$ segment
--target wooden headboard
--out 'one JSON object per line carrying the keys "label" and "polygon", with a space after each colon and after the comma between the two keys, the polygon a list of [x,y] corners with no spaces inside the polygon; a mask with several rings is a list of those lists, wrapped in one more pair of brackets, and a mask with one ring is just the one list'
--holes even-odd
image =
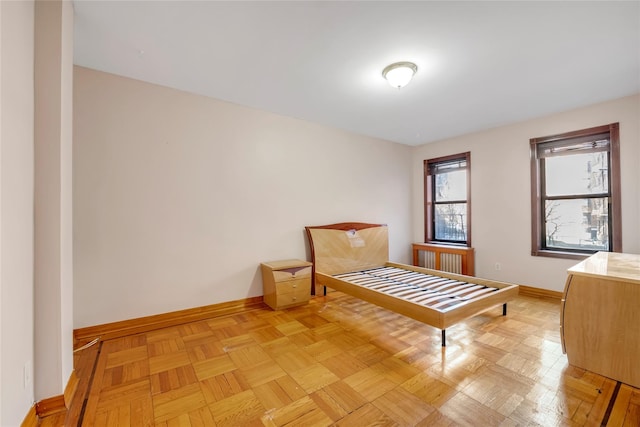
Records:
{"label": "wooden headboard", "polygon": [[387,226],[383,224],[375,224],[351,222],[352,223],[341,223],[319,226],[309,226],[305,227],[309,240],[314,271],[330,275],[356,271],[383,266],[388,260],[388,233]]}

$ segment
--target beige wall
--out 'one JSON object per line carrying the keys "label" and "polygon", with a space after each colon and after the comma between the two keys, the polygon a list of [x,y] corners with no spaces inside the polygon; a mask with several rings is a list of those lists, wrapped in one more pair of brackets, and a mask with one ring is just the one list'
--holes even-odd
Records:
{"label": "beige wall", "polygon": [[[0,3],[0,99],[0,292],[1,311],[0,426],[20,425],[35,400],[62,395],[73,367],[72,336],[72,258],[71,195],[72,45],[73,12],[71,2],[48,2],[17,1]],[[35,192],[36,182],[34,161],[38,163],[39,187]],[[39,221],[35,221],[34,212],[36,205],[40,211]]]}
{"label": "beige wall", "polygon": [[[637,163],[640,159],[639,96],[629,97],[543,118],[416,147],[408,147],[356,135],[199,96],[77,67],[74,84],[74,304],[75,328],[260,295],[262,291],[258,265],[261,261],[293,257],[308,258],[303,225],[355,220],[389,223],[391,234],[391,260],[409,262],[409,243],[423,240],[423,159],[467,151],[472,152],[472,197],[473,245],[476,249],[477,275],[558,291],[563,289],[566,271],[576,261],[530,257],[530,198],[529,139],[613,122],[621,122],[624,249],[628,252],[640,252],[640,230],[636,220],[640,211],[640,199],[635,189],[640,181]],[[493,269],[496,262],[501,263],[501,271]]]}
{"label": "beige wall", "polygon": [[[1,1],[0,6],[0,38],[1,44],[0,93],[0,270],[1,332],[0,336],[1,354],[0,378],[1,382],[0,409],[0,426],[17,426],[23,420],[34,400],[33,373],[34,348],[33,335],[34,326],[33,289],[33,250],[34,228],[33,224],[34,146],[33,126],[34,108],[33,70],[34,56],[34,3],[29,1],[15,2]],[[26,364],[29,374],[29,382],[24,384],[24,368]]]}
{"label": "beige wall", "polygon": [[35,397],[37,401],[61,394],[67,383],[73,367],[73,339],[72,213],[71,178],[72,143],[73,8],[69,1],[37,1],[35,8],[35,100],[35,211],[35,373]]}
{"label": "beige wall", "polygon": [[394,261],[409,262],[411,227],[411,147],[357,135],[200,96],[77,67],[74,76],[74,304],[75,328],[262,295],[259,262],[279,259],[308,257],[303,226],[345,221],[383,222],[390,226],[390,256]]}
{"label": "beige wall", "polygon": [[[640,133],[640,94],[542,118],[424,145],[413,149],[413,239],[419,241],[424,237],[423,182],[423,160],[462,152],[471,151],[472,230],[472,243],[476,251],[476,275],[483,277],[506,281],[558,291],[563,290],[567,269],[578,261],[531,257],[531,228],[529,139],[616,122],[620,122],[621,154],[623,248],[625,252],[640,253],[640,202],[638,188],[640,184]],[[496,271],[494,267],[496,262],[501,263],[501,271]]]}

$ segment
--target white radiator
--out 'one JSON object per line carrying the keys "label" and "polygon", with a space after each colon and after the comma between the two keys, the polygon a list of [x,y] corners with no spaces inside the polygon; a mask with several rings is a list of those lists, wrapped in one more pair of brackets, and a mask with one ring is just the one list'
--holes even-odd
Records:
{"label": "white radiator", "polygon": [[474,275],[474,249],[471,247],[426,243],[412,243],[413,261],[413,265],[420,266],[451,273],[472,276]]}
{"label": "white radiator", "polygon": [[[462,256],[458,254],[446,253],[440,253],[440,270],[452,273],[462,274]],[[423,251],[423,257],[422,264],[425,268],[436,269],[436,252]]]}

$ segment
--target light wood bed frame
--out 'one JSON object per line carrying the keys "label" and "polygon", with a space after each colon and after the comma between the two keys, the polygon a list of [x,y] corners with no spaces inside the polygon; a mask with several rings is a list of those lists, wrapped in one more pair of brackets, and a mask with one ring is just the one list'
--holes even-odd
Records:
{"label": "light wood bed frame", "polygon": [[503,305],[503,315],[506,315],[507,302],[519,295],[517,285],[402,264],[388,262],[388,231],[386,225],[353,222],[305,227],[309,240],[313,264],[314,289],[316,283],[328,287],[417,320],[440,329],[442,334],[442,347],[446,346],[446,328],[499,305]]}

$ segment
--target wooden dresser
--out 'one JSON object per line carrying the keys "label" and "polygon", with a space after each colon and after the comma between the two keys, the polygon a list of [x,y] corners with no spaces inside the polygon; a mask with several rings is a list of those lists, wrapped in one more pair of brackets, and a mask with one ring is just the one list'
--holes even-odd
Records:
{"label": "wooden dresser", "polygon": [[561,337],[563,350],[567,355],[570,364],[627,384],[640,389],[640,255],[617,253],[600,252],[595,254],[569,269],[561,309]]}
{"label": "wooden dresser", "polygon": [[290,260],[286,260],[261,263],[263,286],[264,302],[275,310],[305,304],[309,301],[311,294],[311,283],[312,263],[295,259]]}

